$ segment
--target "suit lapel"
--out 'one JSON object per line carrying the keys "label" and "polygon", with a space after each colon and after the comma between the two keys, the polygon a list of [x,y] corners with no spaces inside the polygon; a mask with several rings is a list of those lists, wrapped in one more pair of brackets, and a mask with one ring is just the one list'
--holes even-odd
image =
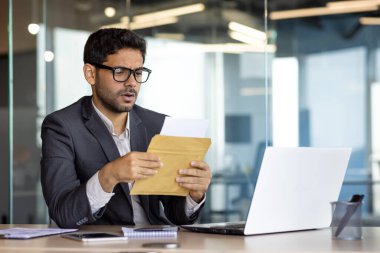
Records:
{"label": "suit lapel", "polygon": [[[82,114],[85,119],[85,124],[87,128],[94,136],[102,147],[103,151],[106,155],[108,161],[112,161],[120,157],[120,155],[116,145],[106,126],[105,126],[103,122],[97,114],[94,109],[91,101],[91,97],[87,97],[89,98],[85,100],[83,107]],[[127,199],[129,203],[130,207],[132,206],[129,192],[129,187],[127,183],[121,183],[119,184]]]}
{"label": "suit lapel", "polygon": [[130,122],[130,137],[131,151],[135,151],[146,152],[147,148],[148,148],[147,131],[143,123],[139,117],[135,112],[134,110],[131,110],[128,115]]}
{"label": "suit lapel", "polygon": [[[144,125],[139,117],[135,112],[133,109],[129,114],[130,120],[130,139],[131,151],[135,151],[146,152],[148,146],[147,131]],[[140,195],[139,198],[140,198],[140,202],[144,210],[148,220],[151,222],[149,203],[149,196],[147,195]]]}
{"label": "suit lapel", "polygon": [[89,98],[85,100],[82,112],[83,117],[86,119],[85,124],[87,128],[93,135],[97,140],[101,146],[109,161],[112,161],[120,157],[120,155],[116,145],[113,139],[108,130],[100,118],[96,113],[92,105],[91,101],[91,97],[87,97]]}
{"label": "suit lapel", "polygon": [[[92,106],[91,97],[86,97],[83,105],[82,114],[85,119],[85,124],[88,129],[94,136],[100,144],[109,161],[112,161],[120,157],[117,147],[113,139],[108,130],[100,118],[96,113]],[[131,151],[135,151],[146,152],[148,145],[147,135],[147,131],[141,120],[133,109],[128,114],[130,122],[130,141]],[[140,197],[141,204],[147,215],[147,219],[151,221],[149,205],[149,196],[145,195],[141,195]],[[131,199],[130,194],[129,187],[127,183],[120,183],[119,185],[126,196],[128,200],[130,207],[132,207]]]}

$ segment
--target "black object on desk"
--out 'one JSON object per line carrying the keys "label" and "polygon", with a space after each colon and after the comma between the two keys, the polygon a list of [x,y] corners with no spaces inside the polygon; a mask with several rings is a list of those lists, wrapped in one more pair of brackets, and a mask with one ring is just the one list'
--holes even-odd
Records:
{"label": "black object on desk", "polygon": [[[355,212],[359,205],[354,205],[352,206],[347,206],[347,207],[346,211],[339,224],[335,233],[335,235],[337,238],[347,224],[350,219]],[[364,199],[364,195],[356,194],[352,196],[350,201],[348,202],[356,203],[360,203]]]}
{"label": "black object on desk", "polygon": [[146,243],[142,244],[142,247],[145,247],[160,248],[173,249],[181,247],[180,246],[180,244],[176,242],[154,242],[152,243]]}

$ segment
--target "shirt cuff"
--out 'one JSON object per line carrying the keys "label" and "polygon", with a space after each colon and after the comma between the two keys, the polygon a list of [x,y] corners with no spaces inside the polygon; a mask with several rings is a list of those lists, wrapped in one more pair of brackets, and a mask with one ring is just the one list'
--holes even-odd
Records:
{"label": "shirt cuff", "polygon": [[185,211],[186,215],[188,218],[197,211],[198,211],[205,201],[206,199],[206,193],[205,195],[201,202],[199,203],[195,202],[189,195],[186,196]]}
{"label": "shirt cuff", "polygon": [[110,193],[105,192],[101,186],[98,176],[98,172],[92,176],[87,182],[86,187],[86,194],[90,203],[91,211],[93,214],[106,205],[114,194],[116,194],[112,192]]}

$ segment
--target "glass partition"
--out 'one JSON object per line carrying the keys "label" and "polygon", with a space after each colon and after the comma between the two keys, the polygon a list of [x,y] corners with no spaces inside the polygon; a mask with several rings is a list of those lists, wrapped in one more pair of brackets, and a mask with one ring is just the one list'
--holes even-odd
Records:
{"label": "glass partition", "polygon": [[[45,202],[41,193],[39,160],[41,151],[40,126],[45,116],[74,102],[91,91],[82,74],[82,57],[84,44],[89,34],[102,27],[128,27],[148,40],[148,50],[145,65],[154,70],[150,79],[142,88],[137,104],[175,117],[190,118],[205,118],[209,120],[208,136],[213,140],[206,159],[213,171],[213,181],[209,189],[207,205],[201,217],[201,222],[245,219],[259,170],[264,150],[267,145],[281,146],[352,147],[353,151],[340,198],[347,200],[352,193],[366,193],[365,212],[367,224],[375,224],[379,209],[379,156],[378,112],[379,76],[376,70],[380,53],[379,48],[378,27],[360,22],[374,9],[357,12],[334,13],[325,3],[305,8],[326,8],[326,13],[318,13],[313,16],[289,16],[288,9],[300,14],[305,7],[302,1],[269,1],[265,0],[245,1],[179,1],[157,0],[152,1],[54,0],[14,0],[8,13],[13,13],[13,28],[8,33],[13,39],[13,49],[7,54],[12,57],[9,67],[14,73],[13,83],[8,83],[13,105],[2,107],[2,120],[11,110],[13,114],[8,131],[2,131],[2,136],[11,136],[8,152],[11,156],[11,166],[1,163],[14,174],[10,179],[11,193],[8,197],[12,202],[12,223],[49,223]],[[9,213],[0,209],[5,219],[9,221]]]}
{"label": "glass partition", "polygon": [[[283,125],[288,126],[290,117],[286,118],[279,115],[273,109],[273,145],[291,145],[325,147],[352,147],[352,152],[345,179],[340,196],[341,200],[349,200],[352,194],[358,193],[365,194],[364,208],[365,224],[370,225],[378,224],[379,207],[378,198],[379,168],[378,163],[377,116],[373,113],[379,109],[375,101],[378,82],[378,76],[377,72],[379,39],[377,33],[379,28],[375,21],[379,18],[371,18],[378,8],[377,4],[369,3],[361,9],[357,8],[359,1],[342,2],[336,1],[326,2],[322,1],[309,6],[293,5],[274,6],[269,15],[269,25],[276,33],[276,43],[277,49],[272,71],[273,87],[273,93],[287,89],[293,90],[292,84],[297,87],[293,92],[294,100],[288,104],[296,117],[291,117],[294,125],[291,129],[298,128],[293,138],[289,140],[285,130],[281,129]],[[285,76],[282,69],[275,69],[277,61],[285,62],[291,60],[295,66],[292,71],[290,61],[280,66],[288,69]],[[289,78],[294,81],[285,88],[275,88],[284,85]],[[277,138],[276,132],[285,138]],[[273,97],[273,107],[275,107],[275,97]],[[285,97],[291,94],[283,93]],[[289,116],[293,114],[288,112]]]}
{"label": "glass partition", "polygon": [[[214,181],[210,189],[208,205],[202,217],[203,221],[241,219],[248,205],[260,158],[266,142],[265,79],[265,32],[262,6],[254,15],[245,5],[212,1],[92,1],[73,0],[68,2],[53,0],[30,0],[27,7],[23,1],[14,0],[14,10],[24,11],[24,15],[15,15],[14,22],[18,24],[17,35],[21,40],[14,40],[15,45],[13,70],[17,70],[13,89],[15,96],[13,124],[13,187],[13,223],[44,223],[48,221],[45,202],[41,193],[39,164],[41,143],[39,135],[41,122],[48,113],[62,108],[76,101],[82,96],[92,93],[82,74],[82,57],[84,44],[89,34],[99,28],[110,26],[128,27],[146,38],[148,42],[148,51],[145,65],[154,70],[149,83],[142,88],[137,104],[175,117],[190,118],[207,118],[210,124],[208,135],[214,140],[206,159],[214,172]],[[248,44],[236,39],[239,35],[238,29],[244,25],[253,25],[260,30],[258,43]],[[165,11],[165,18],[154,17],[150,22],[142,22],[142,17],[149,19],[149,15],[157,15],[156,11]]]}

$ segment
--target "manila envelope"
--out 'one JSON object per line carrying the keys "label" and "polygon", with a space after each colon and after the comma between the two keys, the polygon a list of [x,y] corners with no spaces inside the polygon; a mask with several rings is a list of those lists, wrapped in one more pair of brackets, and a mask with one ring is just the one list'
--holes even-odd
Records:
{"label": "manila envelope", "polygon": [[185,196],[189,194],[189,190],[179,186],[175,180],[178,175],[178,170],[186,168],[191,168],[190,163],[191,161],[196,160],[203,161],[209,147],[212,139],[206,138],[180,137],[156,135],[152,139],[147,151],[148,152],[157,154],[163,163],[163,167],[159,169],[157,174],[147,179],[136,180],[130,193],[132,195],[162,195]]}

